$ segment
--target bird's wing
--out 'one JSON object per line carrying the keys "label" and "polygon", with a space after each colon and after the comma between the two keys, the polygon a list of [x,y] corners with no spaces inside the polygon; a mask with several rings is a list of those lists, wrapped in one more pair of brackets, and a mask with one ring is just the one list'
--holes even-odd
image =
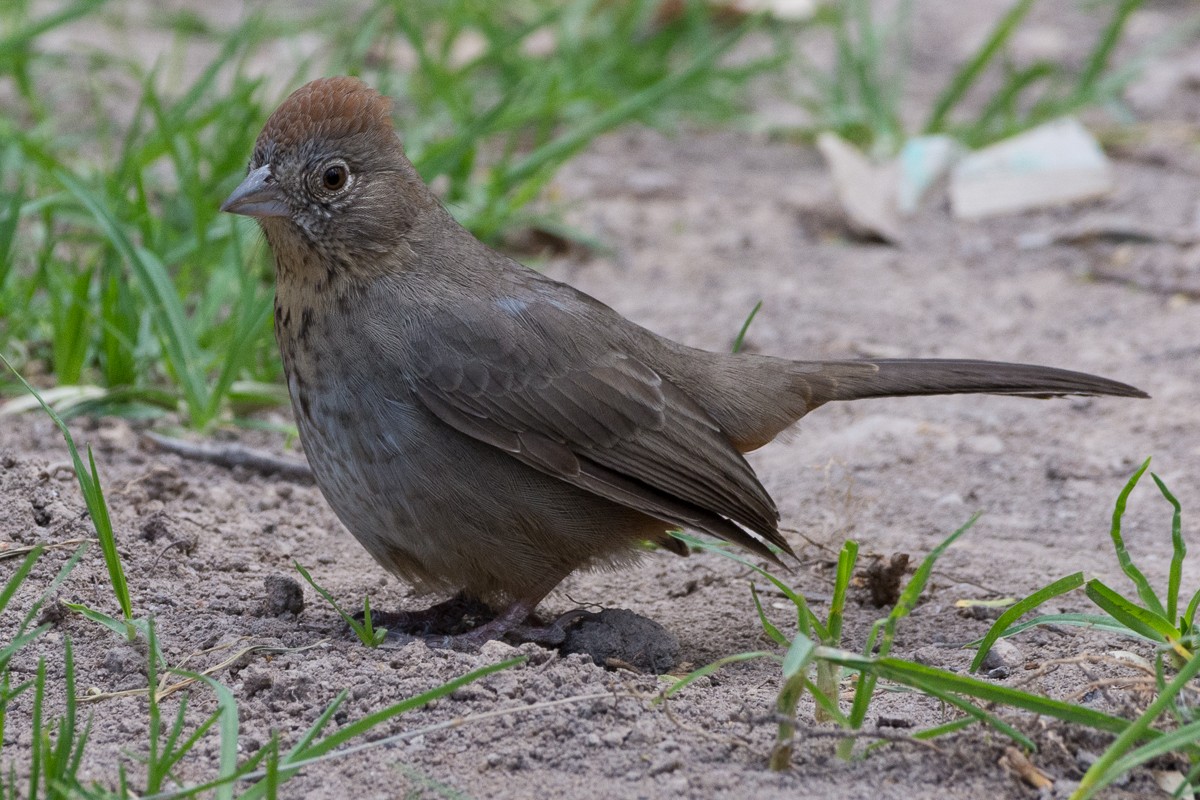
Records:
{"label": "bird's wing", "polygon": [[[475,314],[471,326],[459,318],[428,326],[414,342],[416,367],[409,375],[414,395],[439,419],[460,432],[502,450],[542,472],[665,521],[713,533],[773,558],[759,538],[788,551],[778,531],[778,510],[746,461],[703,407],[641,360],[627,353],[580,341],[560,313],[545,303],[537,315]],[[739,526],[755,532],[757,540]]]}

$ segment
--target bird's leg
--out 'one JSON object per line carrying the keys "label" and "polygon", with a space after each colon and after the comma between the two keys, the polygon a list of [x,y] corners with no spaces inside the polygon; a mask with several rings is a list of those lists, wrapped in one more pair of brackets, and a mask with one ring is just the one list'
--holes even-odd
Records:
{"label": "bird's leg", "polygon": [[443,637],[443,641],[432,641],[429,643],[456,649],[474,649],[488,641],[499,638],[521,626],[532,613],[542,598],[540,596],[533,599],[519,599],[511,603],[492,619],[473,629],[455,636]]}
{"label": "bird's leg", "polygon": [[[475,621],[490,621],[496,615],[489,606],[461,590],[450,598],[421,610],[392,612],[372,612],[372,626],[387,628],[390,633],[424,636],[435,634],[451,634],[460,629],[468,619]],[[356,614],[357,619],[362,620],[362,614]]]}
{"label": "bird's leg", "polygon": [[471,630],[452,636],[429,636],[425,637],[430,646],[464,650],[473,650],[490,640],[506,638],[516,643],[531,642],[549,648],[555,648],[564,641],[567,629],[576,618],[585,612],[579,609],[564,614],[547,624],[541,623],[532,613],[544,596],[544,592],[536,597],[529,597],[515,600],[493,618]]}

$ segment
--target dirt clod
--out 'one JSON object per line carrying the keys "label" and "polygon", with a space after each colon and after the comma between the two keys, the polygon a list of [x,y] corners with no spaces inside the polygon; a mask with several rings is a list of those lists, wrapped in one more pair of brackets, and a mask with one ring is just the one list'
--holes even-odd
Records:
{"label": "dirt clod", "polygon": [[909,562],[909,555],[905,553],[896,553],[885,563],[881,558],[868,566],[864,572],[865,583],[870,595],[870,601],[876,608],[894,605],[899,599],[904,576]]}
{"label": "dirt clod", "polygon": [[263,580],[267,592],[264,605],[264,615],[277,617],[289,613],[297,616],[304,610],[304,600],[303,589],[297,581],[289,576],[277,575],[269,575]]}
{"label": "dirt clod", "polygon": [[110,648],[105,654],[100,666],[106,671],[115,676],[119,677],[144,672],[146,667],[145,656],[132,646],[122,645]]}
{"label": "dirt clod", "polygon": [[67,617],[70,613],[68,608],[64,605],[57,592],[55,594],[47,598],[40,611],[37,623],[38,625],[47,624],[56,625]]}
{"label": "dirt clod", "polygon": [[597,665],[611,667],[629,666],[639,671],[654,674],[664,674],[678,663],[679,643],[675,636],[658,623],[626,609],[606,609],[600,612],[584,612],[568,631],[560,650],[565,654],[579,653],[590,656]]}
{"label": "dirt clod", "polygon": [[150,514],[145,520],[140,527],[140,533],[142,538],[149,542],[154,542],[163,537],[169,537],[170,531],[166,514],[160,510]]}

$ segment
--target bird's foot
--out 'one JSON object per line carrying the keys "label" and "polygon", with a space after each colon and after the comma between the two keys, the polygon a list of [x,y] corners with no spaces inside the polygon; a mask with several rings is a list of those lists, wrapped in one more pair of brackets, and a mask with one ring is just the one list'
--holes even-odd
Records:
{"label": "bird's foot", "polygon": [[[456,635],[470,631],[493,620],[497,615],[488,605],[459,591],[451,598],[424,609],[413,611],[388,612],[372,611],[372,626],[378,628],[386,628],[390,635],[399,638],[436,638]],[[360,613],[354,616],[361,622],[364,614]]]}
{"label": "bird's foot", "polygon": [[[569,612],[548,623],[543,623],[532,613],[540,599],[534,600],[516,601],[497,614],[490,614],[486,621],[469,630],[445,633],[426,633],[415,637],[402,634],[398,637],[408,642],[415,638],[422,638],[430,647],[463,651],[476,651],[487,641],[503,639],[513,644],[532,643],[551,649],[558,647],[566,638],[567,629],[583,612],[579,610]],[[393,631],[389,629],[389,639]]]}

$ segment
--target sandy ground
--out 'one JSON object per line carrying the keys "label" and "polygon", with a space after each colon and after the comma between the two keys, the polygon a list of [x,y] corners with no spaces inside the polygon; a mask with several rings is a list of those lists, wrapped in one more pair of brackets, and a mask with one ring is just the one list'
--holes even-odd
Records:
{"label": "sandy ground", "polygon": [[[1114,499],[1130,473],[1147,455],[1187,510],[1200,507],[1199,247],[1167,243],[1107,242],[1020,249],[1018,239],[1103,213],[1179,231],[1196,230],[1200,172],[1193,145],[1165,133],[1194,122],[1200,99],[1185,73],[1200,57],[1194,45],[1134,87],[1133,107],[1150,123],[1143,138],[1116,151],[1117,190],[1111,198],[1086,206],[977,224],[954,223],[937,197],[910,224],[904,249],[857,242],[844,236],[826,172],[813,151],[747,134],[622,132],[599,141],[555,180],[570,223],[610,244],[610,253],[553,257],[542,266],[660,333],[708,348],[726,348],[754,303],[765,302],[747,340],[753,351],[801,357],[893,356],[976,357],[1051,364],[1117,377],[1151,392],[1153,401],[1085,399],[1046,401],[983,397],[862,401],[823,409],[751,459],[779,506],[802,563],[788,578],[825,612],[835,553],[846,536],[861,542],[863,567],[901,552],[918,559],[978,510],[984,517],[942,558],[923,603],[901,624],[896,654],[964,671],[972,653],[961,648],[990,624],[956,609],[956,600],[1018,596],[1077,569],[1126,589],[1106,536]],[[416,608],[424,603],[370,562],[310,485],[192,462],[146,448],[125,421],[79,419],[71,427],[97,451],[137,614],[154,616],[167,660],[196,670],[250,643],[306,651],[248,656],[215,674],[238,698],[245,755],[262,746],[276,729],[289,745],[343,688],[350,690],[335,727],[474,669],[524,652],[530,660],[377,729],[374,739],[466,716],[464,724],[332,761],[286,785],[288,797],[740,797],[953,798],[1038,796],[1000,763],[1008,740],[979,727],[930,745],[899,742],[852,763],[834,757],[835,743],[802,706],[802,737],[791,773],[766,771],[779,666],[767,659],[728,667],[661,706],[650,701],[667,679],[597,666],[586,657],[493,642],[474,654],[430,649],[422,643],[372,650],[359,645],[330,607],[306,587],[304,611],[276,613],[265,582],[293,575],[294,558],[346,605],[369,593],[376,609]],[[758,626],[747,571],[710,553],[683,559],[659,552],[627,570],[571,576],[543,607],[552,614],[578,606],[628,608],[665,626],[679,641],[679,673],[730,654],[773,647]],[[47,420],[28,414],[0,426],[0,546],[61,543],[90,533],[61,439]],[[1051,660],[1149,649],[1121,639],[1054,627],[1016,636],[1018,667],[1002,681],[1129,715],[1146,699],[1128,685],[1097,689],[1099,678],[1133,673],[1101,662],[1049,667]],[[110,692],[145,686],[145,654],[70,613],[14,663],[18,675],[31,674],[44,656],[60,708],[63,641],[74,647],[80,689]],[[85,705],[94,725],[82,775],[111,785],[120,762],[133,770],[146,742],[145,698],[121,697]],[[1064,789],[1105,745],[1105,738],[1045,720],[1012,717],[1040,746],[1030,758]],[[1170,550],[1169,509],[1148,483],[1134,494],[1125,530],[1130,548],[1155,585],[1164,585]],[[865,729],[895,733],[949,719],[947,710],[922,697],[882,691]],[[59,595],[116,614],[98,548],[92,547]],[[966,22],[930,18],[914,58],[923,71],[947,64],[946,38],[978,36]],[[48,551],[0,624],[1,638],[69,555],[68,548]],[[4,732],[3,761],[26,761],[31,738],[27,697],[14,705]],[[871,622],[886,613],[857,590],[847,611],[846,646],[861,648]],[[1135,20],[1143,38],[1183,17],[1183,4],[1153,4]],[[1037,20],[1046,40],[1069,48],[1081,23],[1066,13]],[[178,773],[186,781],[211,776],[218,755],[211,735]],[[1107,796],[1156,797],[1152,772],[1143,768]],[[795,630],[785,598],[759,584],[776,625]],[[187,717],[196,723],[215,707],[211,691],[195,689]],[[1051,609],[1085,610],[1086,599],[1075,595],[1052,603]],[[257,434],[247,442],[281,451],[284,442]],[[1183,587],[1200,585],[1194,558]],[[469,717],[499,709],[512,713],[478,721]]]}

